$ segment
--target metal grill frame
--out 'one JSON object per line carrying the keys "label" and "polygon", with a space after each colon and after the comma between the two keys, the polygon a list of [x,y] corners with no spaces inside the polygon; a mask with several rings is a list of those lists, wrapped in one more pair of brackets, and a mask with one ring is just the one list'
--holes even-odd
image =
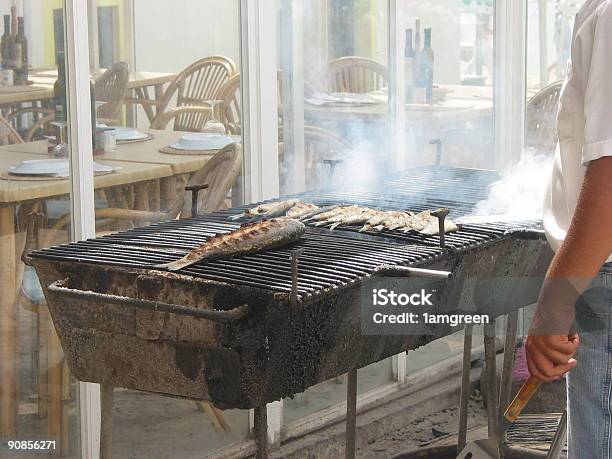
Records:
{"label": "metal grill frame", "polygon": [[[446,325],[431,327],[430,334],[419,336],[361,336],[359,288],[366,282],[376,282],[376,265],[351,281],[309,292],[287,281],[282,289],[267,289],[193,276],[209,265],[196,265],[180,274],[150,269],[150,264],[128,266],[107,260],[68,259],[59,252],[80,245],[106,244],[103,239],[44,250],[32,255],[32,261],[41,280],[50,311],[72,372],[79,380],[197,400],[210,400],[221,408],[254,408],[303,391],[313,385],[402,352],[415,349],[453,331]],[[444,296],[446,303],[439,306],[444,309],[453,304],[469,304],[475,296],[474,286],[461,280],[482,275],[509,277],[543,276],[553,255],[541,231],[530,226],[510,225],[496,228],[497,236],[441,249],[434,243],[427,247],[405,244],[391,234],[361,235],[341,229],[330,235],[328,230],[309,229],[306,238],[341,238],[358,243],[415,251],[413,258],[401,260],[401,265],[454,272],[456,279],[455,287]],[[420,180],[411,180],[412,190],[401,189],[384,203],[389,208],[430,208],[441,200],[453,182],[432,190],[427,181],[438,172],[426,168]],[[144,309],[127,301],[122,304],[66,295],[65,291],[48,288],[58,281],[60,286],[148,301],[151,307]],[[232,209],[190,220],[175,221],[136,230],[131,234],[201,223],[227,226],[227,217],[242,210]],[[510,310],[517,310],[534,302],[538,294],[537,287],[527,292],[516,292],[516,298],[509,299]],[[302,199],[322,203],[341,199],[349,204],[351,196],[342,198],[336,193],[303,194]],[[252,256],[264,260],[280,255],[285,259],[286,280],[290,280],[291,250],[280,250]],[[219,321],[217,312],[234,312],[245,305],[249,314],[237,320]],[[177,314],[159,303],[185,306],[187,315]],[[193,241],[167,256],[178,258],[198,241]],[[492,288],[487,292],[492,301],[508,292]],[[128,232],[107,238],[113,243],[121,242]],[[465,212],[474,202],[456,208],[455,217]],[[243,263],[237,259],[219,262],[231,267]],[[189,316],[189,310],[200,310],[200,317]],[[478,174],[478,171],[462,170],[460,174]],[[389,182],[407,180],[400,175]],[[380,193],[368,191],[374,200]],[[423,191],[431,191],[431,197],[423,196]],[[352,199],[364,199],[363,194]]]}

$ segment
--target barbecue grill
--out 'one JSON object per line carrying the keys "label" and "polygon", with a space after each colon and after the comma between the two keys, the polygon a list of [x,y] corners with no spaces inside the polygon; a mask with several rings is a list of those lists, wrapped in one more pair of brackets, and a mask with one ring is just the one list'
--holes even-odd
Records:
{"label": "barbecue grill", "polygon": [[[226,260],[198,263],[173,274],[154,267],[177,259],[212,235],[234,230],[241,224],[228,218],[244,211],[242,207],[188,219],[175,220],[31,253],[31,258],[40,278],[57,332],[73,374],[80,380],[198,400],[209,400],[221,408],[259,408],[270,402],[299,393],[313,385],[399,353],[417,348],[452,331],[448,325],[431,326],[426,336],[362,336],[360,332],[360,287],[382,276],[453,274],[455,278],[440,308],[474,303],[475,285],[461,280],[481,276],[507,278],[543,277],[552,255],[537,222],[465,224],[455,233],[441,237],[399,232],[361,233],[358,227],[339,226],[335,231],[309,226],[302,240],[293,246]],[[300,199],[320,205],[354,203],[381,208],[419,210],[448,207],[452,219],[468,213],[486,194],[486,187],[498,178],[495,173],[469,169],[421,168],[390,177],[380,189],[300,194]],[[479,298],[479,305],[498,304],[503,297],[513,310],[535,302],[538,284],[527,289],[488,289],[488,299]],[[265,414],[259,409],[256,420]],[[429,271],[410,271],[414,267]],[[491,315],[506,313],[498,310]]]}

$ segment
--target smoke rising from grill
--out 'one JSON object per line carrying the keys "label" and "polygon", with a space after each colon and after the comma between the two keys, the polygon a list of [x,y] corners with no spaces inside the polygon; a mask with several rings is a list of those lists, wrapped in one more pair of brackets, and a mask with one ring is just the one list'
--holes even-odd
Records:
{"label": "smoke rising from grill", "polygon": [[542,219],[545,190],[549,173],[553,160],[552,156],[538,154],[534,149],[526,149],[519,161],[502,172],[500,180],[490,186],[487,199],[478,203],[472,217],[485,217],[490,220]]}

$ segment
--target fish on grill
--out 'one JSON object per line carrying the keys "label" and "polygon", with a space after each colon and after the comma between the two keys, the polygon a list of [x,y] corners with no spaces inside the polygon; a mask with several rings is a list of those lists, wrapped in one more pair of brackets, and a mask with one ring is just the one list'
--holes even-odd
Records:
{"label": "fish on grill", "polygon": [[[436,222],[432,222],[425,227],[421,230],[419,232],[424,235],[440,235],[440,230],[439,223],[437,220]],[[444,223],[444,232],[447,233],[454,232],[458,231],[458,225],[452,221],[447,219]]]}
{"label": "fish on grill", "polygon": [[332,217],[349,212],[358,208],[357,204],[351,206],[345,207],[341,206],[333,208],[326,212],[320,213],[314,216],[310,219],[319,222],[314,225],[318,225],[319,223],[323,224]]}
{"label": "fish on grill", "polygon": [[365,223],[368,221],[380,212],[375,209],[365,208],[360,208],[358,212],[351,213],[347,214],[343,214],[340,218],[336,217],[329,220],[334,221],[330,228],[332,230],[341,225],[356,225]]}
{"label": "fish on grill", "polygon": [[318,215],[330,212],[335,210],[341,207],[340,205],[334,205],[330,206],[322,207],[317,207],[317,209],[300,217],[300,220],[306,222],[312,220],[314,220]]}
{"label": "fish on grill", "polygon": [[341,207],[329,213],[319,215],[314,218],[319,221],[314,226],[320,226],[331,225],[330,229],[334,229],[341,224],[350,225],[364,223],[372,218],[381,212],[375,209],[353,205],[354,206]]}
{"label": "fish on grill", "polygon": [[194,249],[181,259],[170,263],[158,265],[155,267],[172,271],[177,271],[203,260],[213,260],[234,257],[263,251],[284,246],[298,241],[305,232],[305,225],[298,220],[284,217],[247,224],[232,232],[218,235],[208,239],[205,243]]}
{"label": "fish on grill", "polygon": [[307,215],[311,215],[319,209],[319,206],[301,201],[298,201],[295,205],[286,212],[286,216],[290,218],[299,219]]}
{"label": "fish on grill", "polygon": [[247,210],[243,213],[229,217],[234,220],[247,216],[250,217],[272,218],[283,216],[291,209],[303,201],[297,199],[289,199],[291,200],[278,201],[262,204]]}

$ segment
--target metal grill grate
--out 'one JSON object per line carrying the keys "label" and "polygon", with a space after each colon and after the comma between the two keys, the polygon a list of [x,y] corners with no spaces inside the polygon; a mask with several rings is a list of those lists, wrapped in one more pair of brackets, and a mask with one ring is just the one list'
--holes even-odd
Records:
{"label": "metal grill grate", "polygon": [[[310,226],[300,242],[290,247],[224,260],[201,262],[182,270],[181,274],[216,281],[287,293],[292,292],[291,252],[301,248],[296,292],[302,298],[355,282],[372,273],[382,265],[417,265],[457,250],[469,250],[483,244],[511,236],[512,232],[533,228],[539,222],[508,222],[504,223],[470,224],[462,225],[457,233],[446,234],[446,247],[441,249],[439,237],[393,231],[378,233],[359,233],[360,226],[340,226],[335,231]],[[238,228],[241,223],[228,220],[229,216],[242,213],[246,206],[201,216],[193,219],[175,220],[135,229],[91,240],[51,248],[32,253],[34,257],[66,262],[118,266],[129,268],[154,269],[155,265],[176,260],[214,235],[230,232]],[[497,177],[496,173],[466,169],[424,168],[417,173],[399,175],[390,179],[386,190],[310,193],[299,195],[303,200],[323,206],[333,204],[357,204],[392,210],[405,209],[417,211],[448,205],[453,217],[466,214],[486,193],[487,186]],[[459,195],[457,201],[451,198]]]}
{"label": "metal grill grate", "polygon": [[[291,250],[302,249],[299,261],[298,292],[301,297],[349,284],[366,276],[384,264],[401,265],[413,265],[446,254],[445,250],[435,247],[401,244],[382,239],[355,237],[350,233],[309,229],[301,241],[294,246],[230,259],[199,263],[185,269],[180,273],[200,278],[289,293],[292,288],[291,263]],[[32,253],[33,257],[67,262],[119,266],[130,268],[153,269],[155,265],[177,259],[212,236],[237,229],[239,225],[201,218],[170,221],[90,240],[55,247]],[[465,249],[507,236],[509,228],[500,225],[484,229],[478,226],[467,225],[448,242]]]}

